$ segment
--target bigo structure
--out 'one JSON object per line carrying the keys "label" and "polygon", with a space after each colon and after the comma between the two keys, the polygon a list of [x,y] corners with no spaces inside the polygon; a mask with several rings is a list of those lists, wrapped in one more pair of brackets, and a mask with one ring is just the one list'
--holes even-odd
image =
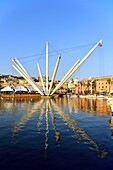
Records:
{"label": "bigo structure", "polygon": [[54,79],[55,81],[55,78],[59,65],[61,57],[59,54],[53,73],[52,78],[49,86],[49,68],[48,70],[49,66],[48,63],[49,57],[48,50],[49,46],[47,41],[46,43],[46,83],[44,84],[40,67],[41,66],[37,63],[38,70],[41,82],[41,84],[43,88],[42,90],[34,81],[23,66],[19,61],[17,58],[15,58],[11,61],[14,63],[13,66],[20,75],[27,80],[30,85],[42,96],[53,96],[54,93],[69,79],[75,72],[84,62],[93,52],[98,46],[102,46],[102,40],[99,41],[99,42],[95,44],[91,50],[81,59],[83,60],[78,59],[70,69],[61,80],[57,86],[53,89],[52,90]]}

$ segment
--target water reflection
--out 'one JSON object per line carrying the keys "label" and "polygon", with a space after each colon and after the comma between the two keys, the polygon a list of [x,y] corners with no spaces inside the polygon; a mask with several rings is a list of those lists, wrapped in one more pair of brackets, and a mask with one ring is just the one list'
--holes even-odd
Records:
{"label": "water reflection", "polygon": [[[47,100],[46,103],[46,109],[45,107],[46,111],[46,116],[45,114],[46,120],[46,127],[45,140],[45,150],[47,150],[48,146],[48,141],[49,127],[48,117],[49,105],[49,100]],[[46,154],[46,153],[45,152],[45,154]]]}
{"label": "water reflection", "polygon": [[95,141],[94,142],[92,138],[91,140],[91,137],[87,134],[83,128],[78,127],[78,125],[76,121],[72,119],[69,115],[62,110],[61,105],[57,103],[58,104],[52,102],[54,107],[57,107],[55,108],[59,111],[58,112],[62,118],[63,118],[66,123],[68,127],[72,129],[74,133],[76,138],[78,139],[78,143],[79,142],[84,140],[84,144],[89,144],[90,146],[91,144],[90,149],[97,151],[100,157],[102,158],[106,157],[107,152],[105,148],[101,148],[101,145],[98,145]]}
{"label": "water reflection", "polygon": [[[83,99],[78,98],[74,98],[70,99],[66,98],[60,98],[56,100],[56,103],[60,103],[64,105],[68,105],[69,111],[69,113],[76,112],[74,113],[78,113],[79,110],[82,110],[84,112],[94,113],[100,116],[110,115],[111,114],[110,109],[106,101],[107,100],[102,100],[98,99],[100,100],[89,99],[81,98]],[[19,109],[27,109],[30,105],[31,101],[29,100],[20,101],[14,100],[15,101],[10,100],[6,101],[0,100],[0,110],[4,110],[9,113],[14,111],[16,109],[14,108]],[[38,108],[41,112],[44,108],[45,106],[42,105],[41,109],[39,106]],[[41,101],[40,100],[36,100],[38,101],[36,102],[40,102]],[[44,100],[41,100],[42,102],[44,102]],[[18,106],[17,104],[18,102]],[[43,109],[42,108],[43,106]]]}
{"label": "water reflection", "polygon": [[83,112],[88,112],[92,114],[94,113],[95,114],[99,116],[111,115],[109,114],[111,114],[110,109],[106,101],[107,100],[96,99],[98,100],[91,99],[87,99],[83,98],[83,99],[76,98],[75,100],[77,108],[80,109],[82,109]]}
{"label": "water reflection", "polygon": [[[47,100],[43,99],[32,102],[30,101],[26,101],[18,103],[18,101],[5,101],[7,102],[0,101],[0,110],[4,110],[9,113],[13,112],[18,109],[19,110],[25,109],[25,113],[22,116],[19,121],[16,120],[12,128],[12,140],[14,144],[16,141],[16,136],[20,134],[23,128],[24,129],[27,122],[32,120],[35,117],[34,114],[39,115],[39,117],[37,117],[37,135],[41,135],[41,126],[44,122],[43,120],[45,119],[45,139],[44,144],[45,156],[49,145],[49,138],[48,138],[50,131],[50,123],[52,123],[53,128],[55,135],[56,143],[57,141],[58,145],[61,140],[62,129],[58,130],[58,125],[56,121],[56,115],[59,115],[58,119],[61,118],[66,126],[73,132],[73,136],[77,139],[75,140],[78,144],[82,143],[90,148],[89,149],[96,151],[101,158],[102,158],[106,157],[107,153],[106,149],[100,144],[99,144],[92,139],[86,132],[84,128],[79,127],[78,122],[75,117],[73,118],[72,114],[74,114],[78,113],[82,110],[83,112],[87,112],[90,114],[95,114],[99,116],[103,116],[111,114],[108,106],[106,101],[102,100],[93,100],[74,98],[76,99],[61,98],[57,99],[53,99],[55,100],[49,99]],[[113,116],[112,116],[110,121],[109,122],[112,130],[113,128]]]}
{"label": "water reflection", "polygon": [[33,108],[29,108],[27,114],[23,115],[23,116],[20,121],[15,123],[12,129],[13,135],[14,137],[14,135],[19,133],[20,130],[21,132],[21,129],[25,127],[25,125],[28,121],[32,119],[33,115],[37,110],[37,107],[41,108],[42,106],[42,104],[43,100],[39,101],[41,102],[36,103],[31,107]]}
{"label": "water reflection", "polygon": [[109,118],[108,124],[109,123],[111,130],[111,136],[113,140],[113,112],[110,120]]}
{"label": "water reflection", "polygon": [[38,123],[37,121],[38,134],[40,134],[41,130],[42,121],[44,116],[43,115],[45,111],[45,104],[43,100],[42,99],[43,103],[42,106],[40,108],[40,113]]}
{"label": "water reflection", "polygon": [[56,118],[54,112],[53,114],[54,111],[50,100],[49,104],[50,112],[52,118],[52,122],[53,128],[55,132],[56,142],[59,142],[60,140],[60,131],[57,130],[57,127],[55,121],[56,123]]}

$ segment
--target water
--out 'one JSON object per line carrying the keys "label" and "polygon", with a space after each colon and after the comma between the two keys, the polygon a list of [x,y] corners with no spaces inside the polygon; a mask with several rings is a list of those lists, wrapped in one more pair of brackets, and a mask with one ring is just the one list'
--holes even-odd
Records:
{"label": "water", "polygon": [[113,168],[113,119],[110,111],[106,101],[104,100],[100,100],[74,99],[61,98],[53,100],[54,99],[46,100],[43,99],[39,100],[20,100],[8,101],[0,100],[0,170],[11,170],[15,169],[20,170],[51,170],[55,169],[64,170],[75,169],[80,170],[84,169],[91,170],[97,169],[96,170]]}

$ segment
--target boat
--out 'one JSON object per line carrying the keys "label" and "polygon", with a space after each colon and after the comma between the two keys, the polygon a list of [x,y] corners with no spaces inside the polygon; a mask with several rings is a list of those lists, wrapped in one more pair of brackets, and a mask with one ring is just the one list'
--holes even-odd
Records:
{"label": "boat", "polygon": [[105,96],[103,95],[97,95],[97,99],[105,99]]}
{"label": "boat", "polygon": [[110,107],[112,114],[113,112],[113,97],[108,97],[107,100],[108,104]]}
{"label": "boat", "polygon": [[95,95],[88,95],[87,98],[90,99],[96,99],[98,97]]}

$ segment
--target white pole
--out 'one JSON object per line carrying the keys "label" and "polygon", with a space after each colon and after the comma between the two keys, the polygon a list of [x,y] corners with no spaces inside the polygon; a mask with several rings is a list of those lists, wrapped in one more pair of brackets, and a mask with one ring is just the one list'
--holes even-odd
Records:
{"label": "white pole", "polygon": [[80,61],[79,58],[77,61],[67,73],[62,79],[60,82],[52,92],[51,95],[58,89],[61,87],[65,80],[67,80],[67,78],[71,73],[76,66]]}
{"label": "white pole", "polygon": [[21,75],[24,75],[25,76],[27,80],[29,80],[33,83],[35,83],[32,79],[27,73],[25,69],[25,72],[20,65],[20,64],[17,63],[17,60],[12,60],[16,67],[16,69],[17,67],[19,71],[20,69]]}
{"label": "white pole", "polygon": [[19,62],[17,58],[16,58],[13,60],[11,61],[15,61],[22,69],[25,73],[29,76],[28,72],[27,72],[20,62]]}
{"label": "white pole", "polygon": [[55,68],[53,73],[52,78],[49,89],[49,94],[47,95],[50,95],[51,89],[53,85],[54,80],[58,69],[59,64],[61,57],[61,55],[59,55],[57,60]]}
{"label": "white pole", "polygon": [[44,95],[35,83],[31,78],[29,75],[28,76],[24,70],[23,72],[23,70],[20,66],[19,64],[18,66],[18,62],[17,64],[15,60],[12,60],[15,65],[16,66],[13,65],[14,68],[27,80],[34,88],[36,90],[42,95]]}
{"label": "white pole", "polygon": [[30,84],[31,84],[33,88],[34,86],[34,89],[38,91],[42,96],[43,94],[34,83],[29,80],[19,69],[20,68],[15,67],[17,66],[11,65],[16,69],[14,70],[18,70],[16,71],[20,73],[20,75],[22,75],[29,83]]}
{"label": "white pole", "polygon": [[[56,93],[54,92],[62,86],[62,82],[65,83],[68,78],[78,69],[81,65],[92,53],[92,52],[99,46],[97,45],[102,46],[102,40],[101,40],[89,51],[83,58],[75,67],[73,66],[72,69],[73,67],[75,68],[71,70],[73,71],[67,76],[64,77],[61,81],[56,87],[51,94],[52,95],[54,94],[52,93]],[[65,77],[65,81],[63,81],[64,79]]]}
{"label": "white pole", "polygon": [[34,85],[35,83],[35,85],[37,89],[37,85],[36,84],[28,73],[22,65],[18,60],[16,57],[14,60],[12,60],[16,66],[17,68],[18,66],[18,69],[27,77],[26,81],[27,80],[29,79]]}
{"label": "white pole", "polygon": [[20,68],[18,68],[14,65],[12,65],[19,74],[20,72],[20,75],[22,75],[34,88],[38,91],[36,88],[36,85],[35,87],[29,79],[28,81],[28,78],[18,69]]}
{"label": "white pole", "polygon": [[41,83],[43,88],[44,94],[45,92],[45,88],[42,76],[41,70],[39,64],[37,62],[37,66],[38,68],[39,74],[41,81]]}
{"label": "white pole", "polygon": [[12,60],[12,61],[15,65],[15,67],[20,71],[19,74],[20,72],[23,77],[23,75],[27,78],[25,79],[30,79],[28,80],[32,81],[28,74],[26,74],[26,72],[22,69],[20,65],[17,65],[19,64],[15,61],[17,60]]}
{"label": "white pole", "polygon": [[[28,78],[26,80],[30,79],[28,80],[31,81],[33,85],[31,86],[35,85],[33,86],[36,86],[35,91],[38,87],[38,91],[37,89],[38,93],[40,91],[41,92],[40,95],[42,93],[35,82],[33,80],[31,77],[22,65],[18,60],[16,57],[14,60],[12,60],[15,64],[17,68],[18,66],[19,70]],[[44,95],[44,94],[43,93],[43,95]]]}
{"label": "white pole", "polygon": [[46,42],[46,93],[48,96],[48,74],[49,76],[48,71],[48,42]]}
{"label": "white pole", "polygon": [[17,59],[16,57],[14,60],[12,60],[17,67],[18,65],[18,67],[21,71],[22,72],[28,77],[29,77],[30,80],[35,83],[32,79],[31,76],[30,76],[22,65]]}

